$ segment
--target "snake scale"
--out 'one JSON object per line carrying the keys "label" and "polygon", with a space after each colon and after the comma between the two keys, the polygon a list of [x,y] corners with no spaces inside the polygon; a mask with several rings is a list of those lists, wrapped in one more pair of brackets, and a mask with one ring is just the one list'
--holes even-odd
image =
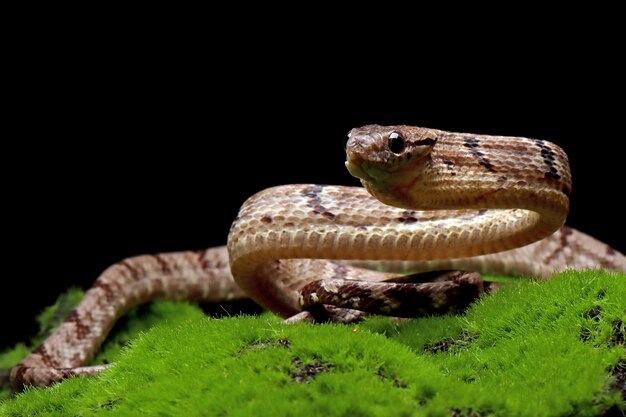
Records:
{"label": "snake scale", "polygon": [[[291,321],[309,320],[318,313],[343,322],[360,317],[361,310],[400,316],[409,316],[461,310],[484,291],[480,273],[548,278],[553,272],[568,268],[598,268],[626,271],[626,257],[605,244],[563,224],[568,213],[571,178],[567,155],[557,146],[545,140],[448,132],[420,127],[371,125],[351,130],[346,145],[346,168],[361,181],[365,188],[308,184],[279,186],[262,191],[246,200],[232,225],[226,246],[197,251],[138,256],[126,259],[107,268],[87,292],[83,300],[52,335],[10,372],[13,386],[50,384],[73,375],[96,374],[110,365],[85,366],[98,349],[115,322],[129,308],[157,298],[199,300],[214,302],[252,297],[258,304]],[[449,271],[439,274],[402,276],[401,272]],[[376,272],[384,264],[386,272]]]}

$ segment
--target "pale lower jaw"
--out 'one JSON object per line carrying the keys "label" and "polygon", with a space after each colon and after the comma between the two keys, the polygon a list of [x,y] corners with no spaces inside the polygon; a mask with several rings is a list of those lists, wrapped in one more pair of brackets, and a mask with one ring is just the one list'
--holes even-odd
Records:
{"label": "pale lower jaw", "polygon": [[352,161],[347,160],[345,163],[346,168],[347,168],[351,175],[355,177],[368,182],[373,180],[373,179],[366,171],[362,169],[360,165]]}

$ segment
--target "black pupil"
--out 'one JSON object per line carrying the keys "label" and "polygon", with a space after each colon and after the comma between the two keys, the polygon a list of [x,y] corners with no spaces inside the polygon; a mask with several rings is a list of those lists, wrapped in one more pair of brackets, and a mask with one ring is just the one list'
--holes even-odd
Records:
{"label": "black pupil", "polygon": [[389,137],[389,141],[388,143],[390,151],[397,154],[402,152],[403,151],[405,147],[405,143],[403,138],[398,134],[394,132]]}

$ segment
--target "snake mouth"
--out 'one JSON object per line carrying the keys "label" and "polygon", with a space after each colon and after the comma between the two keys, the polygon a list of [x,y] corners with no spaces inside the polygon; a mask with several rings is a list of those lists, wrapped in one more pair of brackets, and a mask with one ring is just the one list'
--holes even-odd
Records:
{"label": "snake mouth", "polygon": [[351,175],[362,180],[370,182],[375,179],[367,173],[362,167],[361,164],[363,161],[360,161],[361,163],[358,163],[352,160],[347,160],[345,163],[346,168],[347,168]]}

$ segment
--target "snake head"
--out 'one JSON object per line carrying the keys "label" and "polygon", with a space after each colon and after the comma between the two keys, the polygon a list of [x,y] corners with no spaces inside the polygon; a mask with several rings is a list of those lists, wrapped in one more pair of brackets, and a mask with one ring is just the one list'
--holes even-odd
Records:
{"label": "snake head", "polygon": [[352,175],[360,179],[364,186],[373,194],[388,204],[398,205],[384,196],[402,194],[402,190],[414,184],[417,179],[421,176],[427,163],[430,159],[431,150],[437,144],[437,135],[435,130],[401,125],[392,126],[368,125],[363,127],[352,129],[348,134],[348,140],[346,144],[346,167]]}

